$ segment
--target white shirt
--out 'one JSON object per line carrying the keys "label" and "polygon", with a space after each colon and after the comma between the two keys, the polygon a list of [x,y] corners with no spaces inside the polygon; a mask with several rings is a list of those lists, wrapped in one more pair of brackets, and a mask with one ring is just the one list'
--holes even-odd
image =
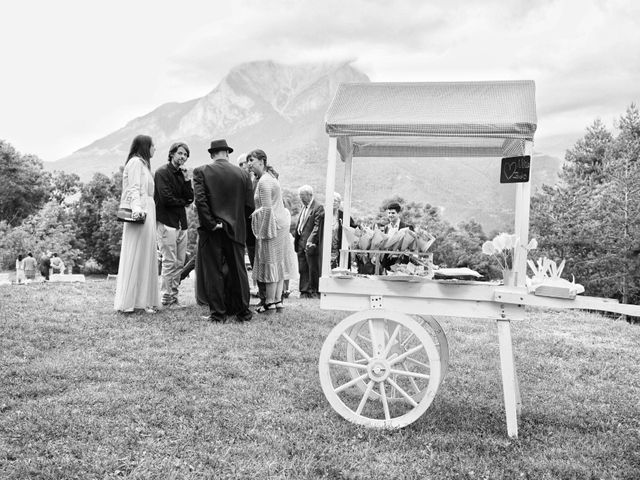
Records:
{"label": "white shirt", "polygon": [[387,234],[390,235],[396,233],[399,229],[399,222],[400,224],[399,220],[396,224],[389,223],[388,225]]}

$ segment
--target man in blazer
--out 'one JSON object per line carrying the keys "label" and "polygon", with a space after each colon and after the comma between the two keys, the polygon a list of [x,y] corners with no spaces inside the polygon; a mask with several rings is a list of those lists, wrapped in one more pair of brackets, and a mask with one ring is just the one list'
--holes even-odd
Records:
{"label": "man in blazer", "polygon": [[212,163],[196,168],[193,172],[195,203],[200,223],[196,264],[196,296],[198,303],[208,305],[210,310],[209,321],[223,322],[232,314],[240,321],[249,321],[252,316],[249,306],[250,293],[247,273],[244,260],[247,227],[247,220],[254,209],[253,189],[249,174],[238,166],[229,162],[229,153],[233,152],[225,140],[213,140],[209,149]]}
{"label": "man in blazer", "polygon": [[384,228],[384,233],[391,235],[396,232],[400,229],[408,227],[410,230],[414,230],[414,226],[406,223],[402,221],[400,217],[401,207],[397,202],[391,202],[387,207],[387,217],[389,222]]}
{"label": "man in blazer", "polygon": [[[413,225],[403,222],[400,217],[401,207],[398,202],[392,202],[387,207],[387,218],[389,219],[389,223],[384,228],[384,233],[390,236],[392,235],[402,228],[408,228],[413,231],[414,227]],[[397,263],[409,263],[409,258],[405,255],[400,256],[398,255],[385,254],[381,256],[380,264],[384,269],[389,270],[391,266]]]}
{"label": "man in blazer", "polygon": [[324,220],[324,207],[313,198],[313,188],[308,185],[304,185],[297,190],[303,206],[297,221],[294,237],[294,246],[298,257],[299,273],[299,289],[301,298],[319,298],[319,284],[322,244],[322,235]]}

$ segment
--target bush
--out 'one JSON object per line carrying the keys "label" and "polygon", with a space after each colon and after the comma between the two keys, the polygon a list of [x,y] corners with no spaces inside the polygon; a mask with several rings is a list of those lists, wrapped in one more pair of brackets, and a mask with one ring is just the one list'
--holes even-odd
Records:
{"label": "bush", "polygon": [[97,274],[105,273],[103,266],[99,263],[93,258],[89,258],[85,263],[82,269],[82,273],[86,275]]}

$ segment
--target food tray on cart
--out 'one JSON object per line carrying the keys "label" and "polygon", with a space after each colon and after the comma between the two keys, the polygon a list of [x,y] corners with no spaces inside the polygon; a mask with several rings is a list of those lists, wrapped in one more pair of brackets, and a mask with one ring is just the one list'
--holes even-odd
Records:
{"label": "food tray on cart", "polygon": [[425,276],[404,274],[399,274],[397,275],[381,275],[377,277],[381,280],[385,281],[406,282],[412,282],[417,283],[422,282],[431,281],[431,279]]}

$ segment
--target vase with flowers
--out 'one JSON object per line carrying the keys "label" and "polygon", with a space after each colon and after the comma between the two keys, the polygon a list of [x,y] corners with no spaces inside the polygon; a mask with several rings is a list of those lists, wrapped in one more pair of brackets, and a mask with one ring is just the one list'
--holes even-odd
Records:
{"label": "vase with flowers", "polygon": [[518,248],[523,248],[527,251],[537,248],[537,242],[534,238],[525,246],[521,245],[519,237],[514,234],[501,233],[492,240],[484,242],[482,246],[482,252],[495,258],[502,270],[503,276],[503,281],[506,286],[513,286],[517,285],[517,279],[514,270],[514,264],[515,254]]}

